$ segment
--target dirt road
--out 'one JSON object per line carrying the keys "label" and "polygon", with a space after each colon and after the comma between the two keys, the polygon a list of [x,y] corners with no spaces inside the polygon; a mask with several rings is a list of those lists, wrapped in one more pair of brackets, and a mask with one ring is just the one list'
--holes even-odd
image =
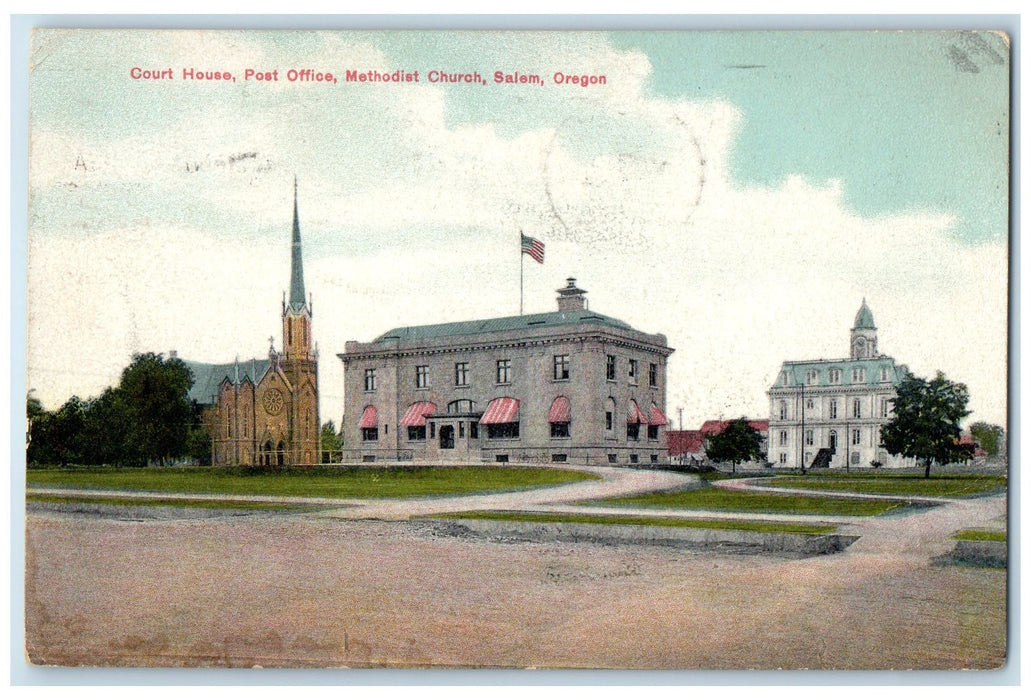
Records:
{"label": "dirt road", "polygon": [[951,546],[947,536],[955,529],[992,521],[1006,512],[1003,497],[967,500],[909,514],[862,520],[860,540],[843,553],[803,560],[657,547],[491,541],[450,536],[436,523],[271,515],[137,522],[36,512],[28,517],[26,580],[27,647],[37,663],[180,666],[500,666],[719,669],[754,668],[993,668],[1005,662],[1006,571],[934,565],[930,558]]}

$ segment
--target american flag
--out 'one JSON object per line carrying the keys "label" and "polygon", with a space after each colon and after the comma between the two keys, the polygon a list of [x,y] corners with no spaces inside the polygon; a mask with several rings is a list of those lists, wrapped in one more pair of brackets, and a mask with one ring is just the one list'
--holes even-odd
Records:
{"label": "american flag", "polygon": [[528,254],[539,263],[543,264],[544,260],[544,250],[545,246],[543,242],[537,239],[525,235],[521,233],[521,253]]}

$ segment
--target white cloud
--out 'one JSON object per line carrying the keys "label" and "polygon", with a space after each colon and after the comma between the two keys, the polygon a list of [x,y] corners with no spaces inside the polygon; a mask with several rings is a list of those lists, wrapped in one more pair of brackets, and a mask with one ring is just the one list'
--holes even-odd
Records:
{"label": "white cloud", "polygon": [[[517,229],[524,228],[547,242],[547,264],[526,263],[526,311],[554,309],[554,290],[572,275],[589,291],[591,307],[649,332],[664,332],[676,351],[670,363],[669,414],[683,406],[685,427],[716,416],[767,415],[766,392],[782,360],[847,355],[849,327],[864,295],[879,325],[881,349],[923,375],[938,369],[970,386],[976,417],[1001,423],[1006,417],[1006,247],[957,244],[947,235],[953,222],[947,214],[911,212],[873,218],[858,217],[843,203],[847,180],[815,185],[795,176],[772,188],[735,186],[725,165],[741,115],[730,103],[670,101],[648,96],[643,88],[651,69],[642,53],[613,51],[587,36],[561,50],[514,47],[511,64],[613,75],[610,91],[543,92],[542,102],[566,109],[563,119],[547,119],[512,134],[492,124],[449,124],[443,91],[430,87],[349,90],[344,118],[326,101],[281,103],[265,100],[261,110],[241,109],[238,103],[181,116],[158,137],[131,134],[104,144],[67,131],[35,130],[31,184],[35,192],[64,191],[69,160],[84,153],[98,170],[87,196],[102,196],[111,179],[146,182],[167,193],[189,188],[199,208],[232,212],[239,229],[208,231],[192,224],[126,228],[118,223],[84,237],[30,235],[29,383],[50,406],[74,391],[88,394],[115,380],[131,351],[177,349],[182,357],[214,361],[265,353],[268,335],[279,335],[278,300],[288,276],[289,176],[300,169],[302,230],[309,253],[305,278],[315,298],[315,334],[320,344],[323,417],[339,420],[342,380],[337,354],[347,339],[369,340],[392,326],[515,314],[518,310]],[[391,64],[369,44],[327,34],[319,60],[387,69]],[[213,164],[186,178],[178,164],[206,153]],[[269,159],[217,167],[216,160],[250,150]],[[246,233],[279,229],[282,242]],[[223,45],[217,35],[182,39]]]}

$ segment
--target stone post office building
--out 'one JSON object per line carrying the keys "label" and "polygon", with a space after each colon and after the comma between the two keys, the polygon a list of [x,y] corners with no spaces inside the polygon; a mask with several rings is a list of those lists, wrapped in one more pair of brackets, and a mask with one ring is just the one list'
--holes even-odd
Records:
{"label": "stone post office building", "polygon": [[392,329],[369,343],[349,341],[339,356],[343,363],[345,402],[343,421],[344,461],[515,462],[565,462],[583,464],[643,464],[666,462],[666,360],[672,352],[664,335],[639,332],[626,323],[588,309],[584,292],[571,278],[559,292],[557,312]]}

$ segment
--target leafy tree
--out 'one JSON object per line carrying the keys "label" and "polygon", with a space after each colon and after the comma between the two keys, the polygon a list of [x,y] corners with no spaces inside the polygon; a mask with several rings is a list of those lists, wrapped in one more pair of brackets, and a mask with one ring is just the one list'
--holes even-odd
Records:
{"label": "leafy tree", "polygon": [[128,428],[123,454],[132,464],[158,460],[163,465],[166,459],[182,456],[186,450],[187,433],[193,417],[193,406],[187,395],[194,379],[191,370],[178,358],[163,359],[160,354],[146,353],[133,355],[133,362],[122,372],[121,381],[116,391],[124,409]]}
{"label": "leafy tree", "polygon": [[26,406],[36,414],[30,429],[30,438],[27,454],[27,461],[33,463],[66,465],[83,462],[83,456],[81,447],[86,417],[86,404],[77,396],[73,396],[54,413],[45,412],[39,413],[35,410],[42,410],[42,405]]}
{"label": "leafy tree", "polygon": [[186,456],[202,465],[210,465],[212,454],[212,438],[206,425],[200,418],[200,411],[195,407],[195,418],[188,430],[186,442]]}
{"label": "leafy tree", "polygon": [[934,379],[928,380],[909,374],[901,381],[894,401],[894,416],[881,430],[882,445],[892,454],[916,459],[925,465],[925,478],[929,478],[932,464],[943,465],[967,459],[972,455],[972,446],[959,444],[960,431],[959,422],[971,412],[966,409],[969,396],[967,388],[963,383],[953,383],[939,371]]}
{"label": "leafy tree", "polygon": [[320,433],[320,445],[323,463],[332,462],[343,446],[340,436],[336,430],[334,422],[331,420],[323,424]]}
{"label": "leafy tree", "polygon": [[744,418],[731,421],[722,432],[713,434],[707,438],[705,447],[706,455],[711,461],[720,462],[729,462],[733,464],[732,471],[736,473],[736,466],[741,462],[760,459],[762,455],[761,449],[762,439],[761,434],[757,430],[750,426],[748,420]]}
{"label": "leafy tree", "polygon": [[997,456],[1002,446],[1005,431],[1001,426],[979,421],[974,423],[970,426],[969,431],[974,439],[989,456]]}

